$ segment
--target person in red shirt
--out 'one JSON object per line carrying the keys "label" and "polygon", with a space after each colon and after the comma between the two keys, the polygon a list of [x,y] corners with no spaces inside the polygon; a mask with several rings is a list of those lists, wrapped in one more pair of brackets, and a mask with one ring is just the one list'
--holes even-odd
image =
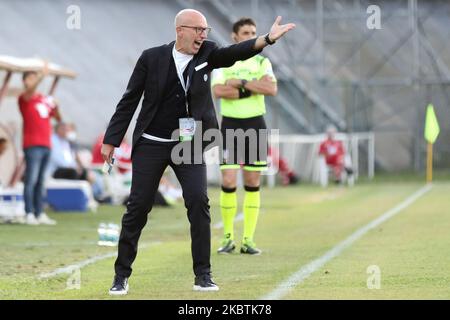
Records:
{"label": "person in red shirt", "polygon": [[341,175],[344,168],[344,160],[345,152],[344,147],[342,141],[335,140],[336,128],[333,126],[329,126],[326,131],[327,135],[327,139],[320,144],[319,155],[324,156],[327,166],[332,168],[336,184],[341,182]]}
{"label": "person in red shirt", "polygon": [[35,91],[39,84],[48,73],[48,64],[46,61],[42,72],[28,71],[23,74],[24,91],[19,97],[18,102],[23,121],[23,147],[26,167],[25,171],[24,188],[24,197],[26,216],[26,223],[33,225],[42,224],[54,225],[56,222],[48,217],[43,211],[43,186],[46,169],[49,160],[51,144],[51,117],[54,117],[60,123],[61,117],[57,105],[52,97],[45,96]]}

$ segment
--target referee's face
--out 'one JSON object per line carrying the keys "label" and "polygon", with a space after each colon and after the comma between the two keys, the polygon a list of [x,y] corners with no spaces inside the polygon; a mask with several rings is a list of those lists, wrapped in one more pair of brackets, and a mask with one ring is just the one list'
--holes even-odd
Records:
{"label": "referee's face", "polygon": [[253,25],[244,25],[240,27],[237,34],[235,33],[233,33],[233,38],[237,43],[255,38],[256,38],[256,27]]}

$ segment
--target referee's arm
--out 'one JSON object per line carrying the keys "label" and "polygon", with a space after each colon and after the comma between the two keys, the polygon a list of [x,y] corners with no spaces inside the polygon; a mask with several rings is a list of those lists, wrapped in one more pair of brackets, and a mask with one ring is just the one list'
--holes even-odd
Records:
{"label": "referee's arm", "polygon": [[240,79],[229,79],[223,84],[218,84],[213,86],[213,92],[216,98],[233,99],[239,99],[239,89],[243,88],[252,92],[253,93],[260,94],[268,96],[275,96],[277,93],[277,84],[270,75],[265,75],[258,80],[247,81],[242,87],[242,83]]}
{"label": "referee's arm", "polygon": [[213,86],[213,92],[216,99],[239,99],[239,90],[229,85],[223,84],[217,84]]}
{"label": "referee's arm", "polygon": [[[268,75],[264,75],[264,76],[259,79],[260,80],[255,80],[249,81],[242,86],[243,88],[252,92],[252,93],[261,94],[267,96],[275,96],[277,93],[277,82],[274,81],[273,78]],[[228,85],[228,80],[227,83]]]}

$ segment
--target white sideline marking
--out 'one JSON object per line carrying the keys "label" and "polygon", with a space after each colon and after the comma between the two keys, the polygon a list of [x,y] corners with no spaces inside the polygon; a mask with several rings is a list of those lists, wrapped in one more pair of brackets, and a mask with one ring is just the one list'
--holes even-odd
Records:
{"label": "white sideline marking", "polygon": [[393,208],[390,209],[378,217],[356,231],[344,240],[328,251],[322,256],[312,261],[308,264],[302,267],[288,278],[277,286],[273,291],[262,297],[259,299],[266,300],[274,300],[279,299],[286,295],[295,287],[328,262],[340,254],[344,250],[372,229],[401,212],[401,211],[409,206],[431,189],[431,185],[427,184],[414,193],[405,200]]}
{"label": "white sideline marking", "polygon": [[52,242],[48,241],[50,242],[34,242],[14,243],[8,243],[6,244],[0,243],[1,246],[22,247],[40,247],[59,246],[72,246],[89,245],[93,245],[97,244],[97,241],[89,241],[69,242]]}
{"label": "white sideline marking", "polygon": [[[237,221],[241,221],[245,218],[244,217],[243,213],[238,213],[240,214],[237,214],[234,220],[235,222]],[[223,222],[221,221],[213,225],[214,230],[215,229],[219,229],[223,228]]]}
{"label": "white sideline marking", "polygon": [[[55,269],[54,271],[47,273],[42,273],[37,277],[40,279],[46,279],[51,278],[57,276],[61,274],[69,274],[73,272],[73,270],[80,269],[86,266],[108,258],[114,257],[117,255],[117,251],[111,252],[106,254],[95,256],[91,258],[82,261],[65,267]],[[151,243],[146,243],[139,246],[139,249],[143,249],[147,248],[151,246],[160,244],[162,242],[153,242]]]}

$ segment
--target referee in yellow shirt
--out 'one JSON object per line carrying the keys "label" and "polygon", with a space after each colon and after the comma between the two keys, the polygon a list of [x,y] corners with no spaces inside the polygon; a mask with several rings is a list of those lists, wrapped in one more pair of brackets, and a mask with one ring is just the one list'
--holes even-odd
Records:
{"label": "referee in yellow shirt", "polygon": [[[220,199],[221,212],[224,228],[224,237],[217,253],[228,254],[235,250],[234,228],[233,224],[237,209],[236,183],[238,170],[242,167],[244,180],[245,196],[243,205],[244,223],[244,232],[240,252],[244,254],[256,255],[261,254],[261,250],[257,248],[254,239],[254,235],[260,208],[260,176],[262,171],[267,169],[267,149],[259,150],[261,135],[257,134],[260,129],[267,129],[264,118],[265,110],[264,96],[268,95],[273,96],[277,94],[277,86],[271,63],[268,59],[259,54],[245,61],[238,61],[231,67],[217,70],[212,81],[212,86],[215,97],[220,99],[222,120],[221,129],[223,137],[224,148],[223,152],[224,158],[221,165],[222,179],[222,189]],[[237,150],[238,145],[234,144],[234,150],[227,150],[227,129],[237,130],[242,128],[245,132],[250,129],[256,130],[258,141],[251,143],[245,139],[245,150]],[[232,38],[237,43],[256,37],[256,23],[250,18],[242,18],[233,24]],[[256,152],[259,156],[255,159],[250,159],[251,148],[257,148]],[[237,154],[245,154],[244,159],[238,159]],[[267,146],[267,137],[263,137],[264,142]],[[231,153],[234,157],[230,158]]]}

